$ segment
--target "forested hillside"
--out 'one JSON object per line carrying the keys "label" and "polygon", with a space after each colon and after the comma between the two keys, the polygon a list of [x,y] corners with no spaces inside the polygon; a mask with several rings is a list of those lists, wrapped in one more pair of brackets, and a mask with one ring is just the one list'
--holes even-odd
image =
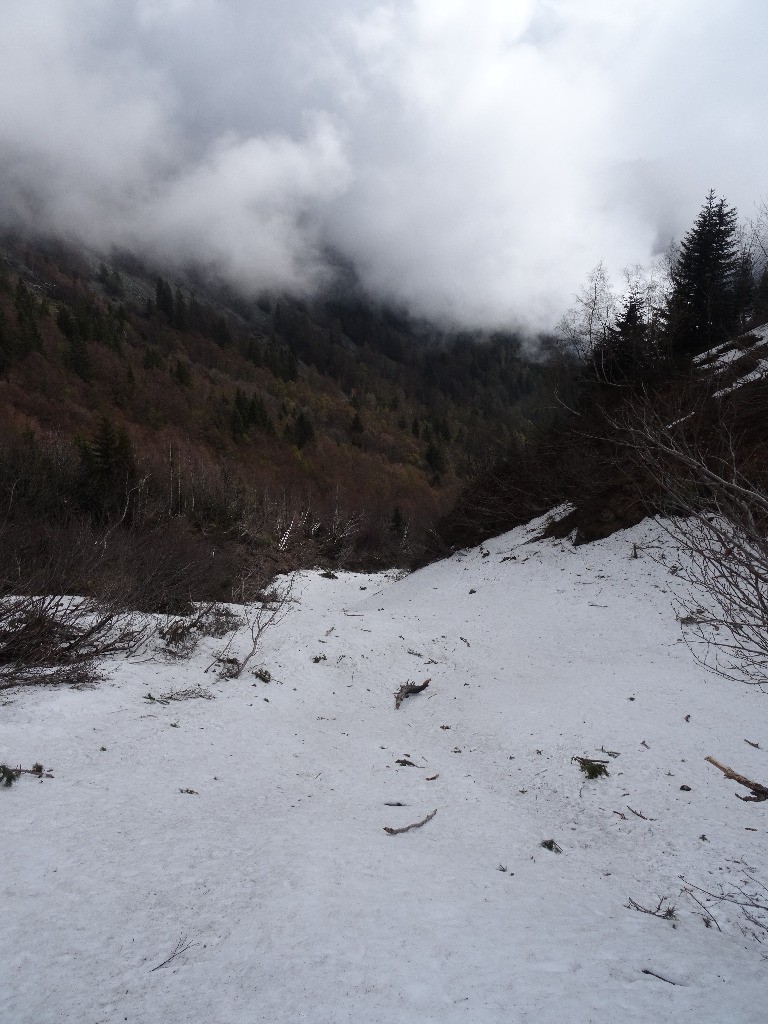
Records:
{"label": "forested hillside", "polygon": [[567,501],[572,509],[552,530],[583,544],[636,524],[649,514],[690,514],[696,507],[721,506],[723,499],[707,475],[764,493],[768,476],[768,391],[764,364],[768,295],[768,222],[765,216],[755,224],[740,224],[736,210],[710,190],[692,226],[663,266],[629,269],[623,289],[614,289],[602,264],[594,269],[560,325],[560,347],[571,357],[567,413],[536,433],[530,442],[466,487],[440,524],[438,532],[444,545],[451,549],[477,543],[527,521]]}
{"label": "forested hillside", "polygon": [[[216,595],[224,597],[238,559],[261,552],[271,568],[309,562],[371,566],[406,561],[465,481],[525,444],[526,437],[554,414],[553,369],[529,357],[514,334],[448,331],[370,302],[353,283],[312,305],[281,296],[249,300],[192,275],[170,277],[126,254],[109,260],[58,243],[5,238],[0,269],[0,411],[3,441],[0,459],[5,505],[4,528],[24,550],[23,536],[73,529],[145,537],[159,530],[195,551],[219,549]],[[63,581],[72,587],[84,583],[65,572]]]}

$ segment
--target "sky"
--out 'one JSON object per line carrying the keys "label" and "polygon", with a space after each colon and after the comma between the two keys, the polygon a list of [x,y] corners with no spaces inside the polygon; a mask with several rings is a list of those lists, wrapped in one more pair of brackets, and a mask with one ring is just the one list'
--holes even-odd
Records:
{"label": "sky", "polygon": [[616,281],[626,266],[650,261],[687,230],[711,187],[750,217],[767,192],[768,4],[760,0],[317,0],[51,0],[38,4],[5,2],[0,42],[0,224],[63,234],[103,249],[130,248],[174,268],[193,263],[253,294],[274,289],[316,295],[334,278],[332,252],[351,262],[370,293],[422,315],[460,324],[546,330],[556,322],[591,269],[602,260]]}

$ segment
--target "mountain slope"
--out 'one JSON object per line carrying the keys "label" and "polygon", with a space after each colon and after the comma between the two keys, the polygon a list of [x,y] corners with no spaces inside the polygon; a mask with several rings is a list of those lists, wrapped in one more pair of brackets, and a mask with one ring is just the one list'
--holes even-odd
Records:
{"label": "mountain slope", "polygon": [[[419,321],[379,305],[355,288],[307,304],[287,296],[243,297],[189,271],[171,280],[127,254],[116,254],[105,263],[98,255],[50,241],[0,238],[0,436],[0,477],[9,458],[6,447],[24,448],[20,464],[34,462],[36,448],[55,447],[49,461],[77,468],[84,444],[94,444],[105,427],[118,432],[134,455],[134,480],[111,480],[107,503],[121,511],[139,483],[154,526],[164,516],[188,521],[190,533],[213,534],[220,549],[249,533],[277,543],[293,517],[357,522],[354,550],[345,564],[365,568],[396,564],[450,502],[460,482],[522,442],[537,420],[550,416],[551,385],[546,368],[530,359],[512,333],[464,333]],[[250,506],[262,500],[288,509],[287,522],[245,523],[240,513],[247,493]],[[82,483],[63,476],[54,482],[72,513],[93,517],[93,507],[83,508]],[[313,557],[288,559],[285,565],[334,563],[334,553],[313,551]],[[48,516],[41,505],[18,510],[25,520],[39,516],[41,532]]]}
{"label": "mountain slope", "polygon": [[[756,1024],[764,1018],[765,951],[736,906],[710,902],[711,927],[679,878],[714,892],[754,876],[764,882],[765,806],[736,800],[735,787],[703,760],[711,754],[756,779],[768,780],[764,694],[703,673],[682,644],[670,593],[673,576],[649,555],[664,544],[658,529],[647,523],[582,548],[538,539],[541,521],[405,577],[304,573],[297,580],[291,612],[266,638],[258,659],[273,678],[217,681],[205,670],[223,642],[210,640],[188,663],[141,659],[114,663],[97,690],[17,690],[4,710],[1,756],[8,763],[51,765],[55,779],[23,777],[1,796],[8,851],[2,889],[7,923],[0,936],[4,1021],[220,1021],[394,1022],[656,1022]],[[153,704],[144,695],[203,685],[216,699]],[[605,759],[610,777],[587,781],[571,758],[576,755]],[[661,920],[626,907],[629,898],[652,910],[663,895],[677,908],[675,920]],[[393,694],[403,682],[431,678],[430,686],[395,710]],[[388,835],[383,829],[417,822],[436,809],[436,817],[408,834]],[[230,650],[246,652],[243,630]],[[553,838],[563,853],[541,848]]]}

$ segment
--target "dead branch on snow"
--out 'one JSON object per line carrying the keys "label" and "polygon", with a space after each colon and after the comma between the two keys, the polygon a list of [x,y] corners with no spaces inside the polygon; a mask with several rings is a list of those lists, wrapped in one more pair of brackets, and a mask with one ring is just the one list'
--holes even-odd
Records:
{"label": "dead branch on snow", "polygon": [[738,798],[746,802],[758,802],[768,800],[768,786],[755,782],[736,772],[732,769],[722,764],[709,755],[705,760],[713,765],[717,768],[729,779],[752,791],[753,796],[742,797],[737,794]]}
{"label": "dead branch on snow", "polygon": [[426,816],[423,820],[413,823],[401,828],[384,827],[384,831],[391,835],[395,835],[405,833],[417,828],[421,827],[431,820],[438,813],[436,808],[432,813]]}
{"label": "dead branch on snow", "polygon": [[422,684],[418,685],[412,682],[408,681],[401,685],[399,689],[395,694],[395,706],[398,710],[404,699],[413,694],[421,692],[430,685],[431,678],[424,681]]}

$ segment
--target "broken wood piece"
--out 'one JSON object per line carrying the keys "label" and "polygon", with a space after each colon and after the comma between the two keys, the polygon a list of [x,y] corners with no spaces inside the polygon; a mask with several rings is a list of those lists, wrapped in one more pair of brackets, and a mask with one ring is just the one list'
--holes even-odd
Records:
{"label": "broken wood piece", "polygon": [[427,688],[431,681],[431,678],[426,680],[421,684],[416,684],[410,681],[406,681],[395,694],[395,706],[398,710],[403,700],[409,696],[421,692]]}
{"label": "broken wood piece", "polygon": [[717,768],[729,779],[750,790],[753,795],[748,797],[743,797],[736,794],[738,798],[746,802],[758,802],[768,800],[768,786],[755,782],[736,772],[732,769],[722,764],[709,755],[705,760]]}
{"label": "broken wood piece", "polygon": [[656,978],[674,986],[679,984],[659,974],[648,969],[642,969],[642,973]]}
{"label": "broken wood piece", "polygon": [[401,828],[384,827],[384,831],[391,835],[401,834],[417,828],[421,827],[431,820],[438,813],[436,808],[432,813],[427,815],[423,820],[413,823]]}
{"label": "broken wood piece", "polygon": [[657,819],[651,819],[646,816],[642,813],[633,809],[627,804],[628,811],[629,810],[635,815],[640,818],[647,821],[654,821]]}
{"label": "broken wood piece", "polygon": [[433,781],[439,778],[439,773],[432,776],[427,777],[426,776],[425,781]]}

